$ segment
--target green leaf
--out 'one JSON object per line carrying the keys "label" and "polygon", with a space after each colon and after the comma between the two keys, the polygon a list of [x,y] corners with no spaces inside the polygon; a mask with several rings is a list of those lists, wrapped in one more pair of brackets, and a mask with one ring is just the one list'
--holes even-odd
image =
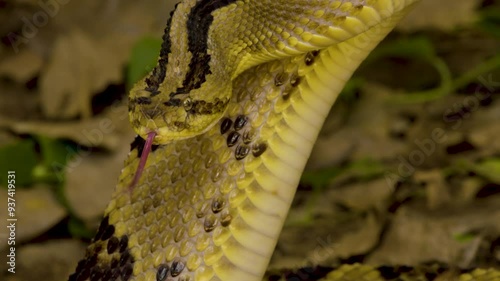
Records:
{"label": "green leaf", "polygon": [[73,147],[67,143],[63,141],[44,136],[36,136],[37,140],[39,144],[44,164],[49,165],[56,162],[64,166],[69,159],[69,155],[74,153]]}
{"label": "green leaf", "polygon": [[89,230],[85,225],[80,219],[71,216],[68,222],[68,229],[72,237],[79,238],[85,238],[90,239],[95,235],[94,231]]}
{"label": "green leaf", "polygon": [[135,44],[133,48],[129,64],[127,70],[127,85],[130,89],[133,85],[135,83],[142,78],[152,70],[156,64],[157,60],[160,50],[162,41],[155,37],[145,37]]}
{"label": "green leaf", "polygon": [[500,158],[491,158],[483,161],[473,166],[473,170],[478,174],[492,181],[493,183],[500,184]]}
{"label": "green leaf", "polygon": [[68,142],[43,136],[37,136],[36,138],[39,144],[42,157],[42,162],[35,169],[34,173],[37,180],[47,182],[62,182],[64,178],[64,170],[68,161],[75,155],[76,146]]}
{"label": "green leaf", "polygon": [[301,178],[301,183],[311,185],[315,189],[320,189],[326,186],[335,178],[340,175],[348,174],[353,177],[360,180],[369,180],[385,173],[387,169],[383,164],[374,160],[370,159],[362,159],[352,162],[346,167],[341,168],[339,167],[330,167],[325,169],[314,171],[305,171]]}
{"label": "green leaf", "polygon": [[350,79],[346,82],[346,83],[342,91],[339,96],[339,99],[343,100],[347,102],[351,102],[355,100],[356,98],[356,94],[362,86],[363,85],[365,81],[363,78],[355,77]]}
{"label": "green leaf", "polygon": [[337,176],[340,174],[341,170],[342,169],[334,167],[330,168],[316,171],[305,171],[302,176],[300,181],[304,184],[308,184],[309,185],[314,189],[320,189],[325,187],[332,180]]}
{"label": "green leaf", "polygon": [[499,37],[500,37],[500,8],[491,7],[487,9],[483,9],[480,13],[480,16],[481,20],[477,23],[480,28],[484,31],[489,33],[494,36]]}
{"label": "green leaf", "polygon": [[424,61],[434,67],[439,74],[441,79],[441,85],[438,87],[430,90],[391,97],[390,102],[403,104],[408,103],[416,103],[434,100],[450,93],[453,86],[451,73],[445,62],[439,57],[436,54],[435,48],[430,40],[424,37],[416,37],[414,38],[404,38],[392,41],[381,45],[372,52],[367,59],[367,63],[372,63],[376,60],[386,57],[397,57]]}
{"label": "green leaf", "polygon": [[458,242],[463,243],[467,243],[471,241],[477,237],[478,236],[472,233],[458,233],[453,235],[453,239]]}
{"label": "green leaf", "polygon": [[379,59],[383,57],[400,57],[412,59],[420,59],[431,60],[435,58],[436,54],[435,49],[431,41],[424,37],[416,37],[414,38],[404,38],[396,40],[383,44],[377,48],[371,53],[367,59],[367,61],[371,62],[375,60]]}
{"label": "green leaf", "polygon": [[15,171],[16,177],[16,186],[26,186],[33,183],[32,171],[37,164],[37,157],[35,149],[35,142],[31,139],[25,139],[16,143],[9,145],[0,148],[0,186],[7,186],[7,171]]}
{"label": "green leaf", "polygon": [[483,21],[485,22],[481,22],[478,24],[481,29],[486,32],[492,35],[492,36],[499,37],[500,39],[500,24],[489,21]]}
{"label": "green leaf", "polygon": [[369,180],[385,173],[387,169],[381,162],[376,161],[372,159],[366,158],[368,159],[361,159],[353,162],[347,167],[346,171],[349,172],[357,177],[361,180]]}

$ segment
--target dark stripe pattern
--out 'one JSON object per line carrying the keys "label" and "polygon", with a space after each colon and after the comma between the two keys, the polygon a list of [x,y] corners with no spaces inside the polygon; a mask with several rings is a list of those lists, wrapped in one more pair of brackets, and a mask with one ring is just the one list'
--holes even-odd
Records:
{"label": "dark stripe pattern", "polygon": [[[201,0],[192,8],[188,16],[187,24],[188,36],[188,50],[192,55],[188,70],[184,79],[182,87],[177,89],[175,92],[170,94],[171,99],[164,104],[168,106],[181,106],[181,100],[174,98],[175,95],[186,94],[192,90],[200,88],[202,84],[206,81],[206,76],[211,73],[209,65],[211,57],[208,53],[208,33],[213,20],[212,12],[230,4],[236,2],[236,0]],[[168,63],[168,55],[171,51],[171,44],[170,33],[172,18],[176,10],[178,3],[171,13],[164,32],[159,61],[157,65],[153,70],[149,77],[145,79],[147,86],[145,90],[151,92],[151,97],[161,93],[158,89],[160,84],[164,81],[166,74],[166,67]]]}
{"label": "dark stripe pattern", "polygon": [[167,22],[162,39],[163,40],[160,52],[160,57],[157,66],[153,70],[149,77],[146,78],[145,81],[147,85],[146,90],[150,92],[152,97],[160,93],[158,90],[160,84],[164,81],[166,73],[166,67],[168,63],[168,55],[171,51],[171,47],[170,32],[173,15],[176,10],[179,3],[177,3],[174,8],[174,10],[170,13],[170,17]]}
{"label": "dark stripe pattern", "polygon": [[214,18],[213,17],[212,12],[237,1],[235,0],[201,0],[194,6],[189,14],[187,22],[188,38],[188,50],[192,55],[188,70],[185,77],[182,87],[177,89],[175,93],[171,93],[170,96],[172,97],[171,101],[167,102],[166,105],[179,106],[181,102],[176,102],[177,99],[173,98],[177,94],[188,94],[191,90],[200,88],[202,84],[206,81],[206,76],[211,73],[209,64],[211,57],[208,53],[208,34]]}
{"label": "dark stripe pattern", "polygon": [[193,55],[189,65],[189,69],[183,82],[183,88],[177,89],[177,93],[187,93],[191,90],[200,88],[206,80],[205,76],[211,73],[209,65],[210,60],[210,56],[208,53],[208,37],[209,29],[213,21],[213,17],[212,12],[218,9],[228,5],[236,1],[237,0],[210,0],[208,1],[199,1],[192,9],[188,17],[187,23],[188,37],[188,50]]}

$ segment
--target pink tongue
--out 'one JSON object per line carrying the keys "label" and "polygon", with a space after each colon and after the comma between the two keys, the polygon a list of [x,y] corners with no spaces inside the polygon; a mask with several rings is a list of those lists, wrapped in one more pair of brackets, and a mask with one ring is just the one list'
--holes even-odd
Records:
{"label": "pink tongue", "polygon": [[137,170],[131,183],[129,187],[129,191],[132,192],[133,189],[139,180],[142,174],[149,154],[151,150],[153,141],[157,133],[153,131],[153,132],[148,133],[148,136],[145,143]]}

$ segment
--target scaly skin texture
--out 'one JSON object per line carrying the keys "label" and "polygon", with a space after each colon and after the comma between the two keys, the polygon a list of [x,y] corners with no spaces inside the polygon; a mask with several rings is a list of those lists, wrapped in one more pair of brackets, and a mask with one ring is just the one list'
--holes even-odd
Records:
{"label": "scaly skin texture", "polygon": [[[179,4],[167,28],[159,64],[151,74],[136,85],[130,94],[130,115],[132,125],[139,135],[133,143],[115,191],[96,236],[70,280],[222,280],[253,281],[262,279],[292,200],[301,174],[321,126],[338,94],[355,69],[377,44],[409,10],[416,0],[356,0],[346,1],[306,0],[200,1],[188,0]],[[142,174],[134,181],[140,157],[144,152],[144,141],[151,132],[158,133]],[[382,280],[374,273],[358,279],[347,278],[333,272],[329,280]],[[190,17],[195,9],[201,9],[197,17]]]}

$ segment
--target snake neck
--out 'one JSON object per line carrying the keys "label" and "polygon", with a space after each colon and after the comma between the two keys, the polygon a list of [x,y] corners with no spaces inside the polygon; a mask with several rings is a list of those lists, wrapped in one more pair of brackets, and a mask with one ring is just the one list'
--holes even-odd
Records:
{"label": "snake neck", "polygon": [[[139,139],[148,145],[134,146],[126,162],[116,189],[97,234],[71,280],[178,280],[223,280],[256,281],[261,279],[271,256],[294,195],[301,174],[323,122],[344,85],[358,66],[404,15],[415,1],[411,0],[363,1],[305,1],[301,0],[201,1],[188,0],[181,3],[174,14],[170,29],[183,31],[170,38],[173,47],[175,38],[180,46],[189,46],[189,27],[186,22],[197,5],[228,3],[210,12],[213,17],[207,40],[217,42],[211,54],[224,53],[228,58],[239,57],[238,67],[244,65],[247,69],[234,77],[225,78],[232,83],[206,84],[227,90],[227,103],[222,113],[200,133],[189,137],[172,139],[159,146],[152,145],[164,126],[145,130]],[[133,126],[144,126],[150,119],[131,114]],[[136,103],[131,106],[141,114],[149,107],[154,114],[157,106],[143,107]],[[193,56],[189,55],[179,62],[186,67]],[[168,91],[152,97],[170,96]],[[196,90],[180,94],[189,97]],[[151,105],[150,100],[141,99],[141,103]],[[165,69],[173,68],[177,67],[170,62]]]}

